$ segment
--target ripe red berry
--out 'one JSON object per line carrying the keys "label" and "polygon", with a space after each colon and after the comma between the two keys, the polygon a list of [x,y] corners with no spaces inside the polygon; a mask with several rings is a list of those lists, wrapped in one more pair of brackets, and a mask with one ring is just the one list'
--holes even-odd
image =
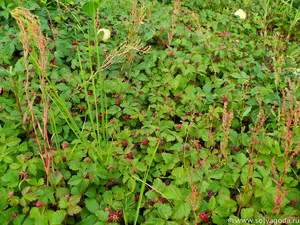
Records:
{"label": "ripe red berry", "polygon": [[131,154],[127,154],[127,158],[130,159],[134,158],[133,157],[133,154],[129,153]]}
{"label": "ripe red berry", "polygon": [[118,102],[117,100],[115,104],[119,106],[120,105],[120,101],[118,99]]}
{"label": "ripe red berry", "polygon": [[177,127],[177,129],[180,129],[181,128],[181,124],[178,124]]}
{"label": "ripe red berry", "polygon": [[159,199],[161,203],[164,203],[162,204],[166,203],[167,199],[163,197],[160,197]]}
{"label": "ripe red berry", "polygon": [[36,97],[34,100],[35,103],[39,103],[41,101],[40,97]]}
{"label": "ripe red berry", "polygon": [[153,206],[154,204],[155,203],[151,200],[148,200],[147,204]]}
{"label": "ripe red berry", "polygon": [[292,206],[298,203],[298,200],[291,200],[291,204]]}
{"label": "ripe red berry", "polygon": [[66,79],[64,78],[62,78],[61,81],[62,83],[66,83]]}
{"label": "ripe red berry", "polygon": [[137,195],[136,194],[135,199],[136,202],[139,201],[139,195]]}
{"label": "ripe red berry", "polygon": [[125,121],[130,120],[131,119],[130,115],[125,115],[124,117]]}
{"label": "ripe red berry", "polygon": [[127,144],[128,144],[126,140],[122,141],[121,145],[122,143],[122,146],[127,146]]}
{"label": "ripe red berry", "polygon": [[201,220],[202,218],[202,222],[204,223],[207,223],[208,221],[208,217],[206,213],[206,211],[205,213],[204,211],[200,213],[199,216]]}
{"label": "ripe red berry", "polygon": [[120,94],[118,92],[115,96],[115,98],[119,98],[120,96]]}
{"label": "ripe red berry", "polygon": [[192,114],[189,112],[185,112],[186,117],[187,116],[190,116]]}
{"label": "ripe red berry", "polygon": [[44,205],[44,202],[40,201],[39,200],[36,204],[37,207],[40,208]]}
{"label": "ripe red berry", "polygon": [[234,148],[233,146],[233,151],[234,151],[238,152],[239,150],[239,148],[235,146]]}
{"label": "ripe red berry", "polygon": [[227,100],[227,97],[223,97],[221,100],[224,102],[228,101]]}
{"label": "ripe red berry", "polygon": [[66,162],[66,157],[63,156],[62,159],[63,162]]}
{"label": "ripe red berry", "polygon": [[163,41],[162,44],[165,45],[166,45],[166,41]]}
{"label": "ripe red berry", "polygon": [[105,20],[108,18],[105,16],[104,19]]}
{"label": "ripe red berry", "polygon": [[159,145],[162,146],[164,145],[164,141],[160,141]]}
{"label": "ripe red berry", "polygon": [[80,111],[85,111],[85,107],[83,106],[81,106],[80,109]]}
{"label": "ripe red berry", "polygon": [[144,139],[142,142],[142,145],[146,145],[150,142],[149,141],[148,139]]}
{"label": "ripe red berry", "polygon": [[207,197],[209,201],[214,195],[214,192],[211,190],[208,190],[207,192],[208,194]]}
{"label": "ripe red berry", "polygon": [[82,63],[87,63],[87,61],[86,60],[82,60]]}
{"label": "ripe red berry", "polygon": [[200,144],[198,144],[198,148],[201,149],[202,149],[202,145]]}
{"label": "ripe red berry", "polygon": [[235,201],[237,201],[237,197],[239,196],[234,196],[232,199]]}
{"label": "ripe red berry", "polygon": [[189,151],[190,149],[190,147],[186,145],[183,147],[184,150]]}
{"label": "ripe red berry", "polygon": [[11,216],[12,218],[16,218],[18,215],[18,213],[12,213]]}
{"label": "ripe red berry", "polygon": [[143,91],[141,90],[140,89],[139,94],[143,94]]}
{"label": "ripe red berry", "polygon": [[115,183],[115,179],[114,178],[110,178],[109,181],[110,184],[114,184]]}
{"label": "ripe red berry", "polygon": [[116,210],[115,212],[115,216],[116,214],[119,218],[120,217],[123,215],[123,212],[119,210]]}
{"label": "ripe red berry", "polygon": [[219,167],[215,165],[210,168],[213,169],[213,170],[218,168]]}
{"label": "ripe red berry", "polygon": [[70,44],[72,45],[77,45],[77,42],[75,41]]}
{"label": "ripe red berry", "polygon": [[292,162],[292,166],[297,167],[298,162],[299,161],[295,160]]}

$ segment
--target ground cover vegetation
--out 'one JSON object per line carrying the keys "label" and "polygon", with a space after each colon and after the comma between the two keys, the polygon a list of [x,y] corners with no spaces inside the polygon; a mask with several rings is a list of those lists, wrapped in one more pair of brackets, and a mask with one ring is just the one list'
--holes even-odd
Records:
{"label": "ground cover vegetation", "polygon": [[299,1],[255,0],[233,1],[205,0],[201,1],[95,0],[35,0],[19,1],[5,0],[0,3],[0,224],[52,224],[98,224],[228,224],[228,219],[254,219],[300,219],[300,166],[299,162],[300,128],[300,87],[299,72],[300,50]]}

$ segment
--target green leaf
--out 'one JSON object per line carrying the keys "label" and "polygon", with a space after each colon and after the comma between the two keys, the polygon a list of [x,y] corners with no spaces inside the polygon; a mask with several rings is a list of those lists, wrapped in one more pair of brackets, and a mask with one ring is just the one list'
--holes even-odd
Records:
{"label": "green leaf", "polygon": [[240,153],[236,158],[237,161],[240,167],[242,167],[248,162],[248,158],[246,157],[244,153]]}
{"label": "green leaf", "polygon": [[169,218],[172,214],[172,210],[170,206],[166,204],[158,204],[158,214],[163,218],[166,220],[170,219]]}
{"label": "green leaf", "polygon": [[241,212],[241,218],[244,219],[249,219],[253,218],[254,214],[254,209],[252,208],[243,208]]}
{"label": "green leaf", "polygon": [[172,219],[178,220],[183,218],[187,218],[190,214],[191,210],[191,206],[190,203],[188,203],[178,202],[178,203],[173,209]]}
{"label": "green leaf", "polygon": [[82,208],[77,205],[72,205],[68,207],[67,212],[69,216],[72,216],[81,212],[82,210]]}
{"label": "green leaf", "polygon": [[19,181],[19,175],[17,171],[9,169],[7,173],[5,173],[1,179],[2,181],[6,183],[6,186],[11,187],[16,187],[18,185]]}
{"label": "green leaf", "polygon": [[59,210],[51,214],[50,218],[49,216],[49,221],[51,225],[61,225],[64,220],[66,216],[66,211],[64,210]]}
{"label": "green leaf", "polygon": [[74,205],[78,204],[81,198],[81,195],[77,194],[72,196],[69,198],[69,203],[70,205]]}
{"label": "green leaf", "polygon": [[213,211],[215,209],[216,205],[216,201],[215,197],[212,197],[209,201],[208,207],[210,211]]}
{"label": "green leaf", "polygon": [[65,197],[61,197],[63,198],[60,198],[59,203],[59,208],[66,209],[67,207],[67,201]]}
{"label": "green leaf", "polygon": [[63,177],[63,175],[58,171],[53,172],[55,173],[50,173],[49,178],[50,183],[52,187],[56,187],[56,185],[60,182]]}
{"label": "green leaf", "polygon": [[179,188],[178,188],[174,185],[170,184],[172,185],[167,186],[165,193],[164,193],[167,198],[168,199],[179,200],[183,200],[182,198],[182,194]]}
{"label": "green leaf", "polygon": [[86,199],[85,202],[86,207],[90,212],[95,213],[100,208],[98,202],[97,203],[96,199]]}

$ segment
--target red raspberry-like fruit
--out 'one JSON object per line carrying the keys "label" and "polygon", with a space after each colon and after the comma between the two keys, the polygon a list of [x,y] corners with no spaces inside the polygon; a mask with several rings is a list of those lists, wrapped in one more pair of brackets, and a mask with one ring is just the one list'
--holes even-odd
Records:
{"label": "red raspberry-like fruit", "polygon": [[296,204],[297,204],[298,200],[291,200],[291,204],[292,206]]}
{"label": "red raspberry-like fruit", "polygon": [[115,96],[115,98],[119,98],[120,96],[120,94],[118,92]]}
{"label": "red raspberry-like fruit", "polygon": [[198,149],[202,149],[202,145],[200,144],[198,144]]}
{"label": "red raspberry-like fruit", "polygon": [[166,45],[166,41],[163,41],[162,44],[165,45]]}
{"label": "red raspberry-like fruit", "polygon": [[213,170],[218,168],[219,167],[215,165],[210,168],[213,169]]}
{"label": "red raspberry-like fruit", "polygon": [[116,214],[119,218],[120,217],[123,215],[123,212],[119,210],[116,210],[115,212],[115,216]]}
{"label": "red raspberry-like fruit", "polygon": [[12,218],[16,218],[18,215],[18,213],[12,213],[11,216]]}
{"label": "red raspberry-like fruit", "polygon": [[133,157],[133,154],[129,153],[131,154],[127,154],[127,158],[130,159],[134,158]]}
{"label": "red raspberry-like fruit", "polygon": [[135,197],[135,201],[138,202],[139,200],[139,195],[136,195]]}
{"label": "red raspberry-like fruit", "polygon": [[190,116],[192,114],[189,112],[185,112],[186,117],[187,116]]}
{"label": "red raspberry-like fruit", "polygon": [[237,197],[239,196],[234,196],[232,199],[235,201],[237,201]]}
{"label": "red raspberry-like fruit", "polygon": [[39,200],[36,204],[37,207],[40,208],[44,205],[44,202],[40,201]]}
{"label": "red raspberry-like fruit", "polygon": [[190,149],[190,147],[186,145],[183,147],[184,150],[189,151]]}
{"label": "red raspberry-like fruit", "polygon": [[131,119],[130,115],[125,115],[124,117],[125,121],[130,120]]}
{"label": "red raspberry-like fruit", "polygon": [[110,178],[109,181],[110,184],[114,184],[115,183],[115,179],[114,178]]}
{"label": "red raspberry-like fruit", "polygon": [[177,129],[180,129],[181,128],[181,124],[178,124],[177,127]]}
{"label": "red raspberry-like fruit", "polygon": [[162,146],[164,146],[164,141],[160,141],[159,145]]}
{"label": "red raspberry-like fruit", "polygon": [[62,159],[63,162],[66,162],[66,157],[63,156]]}
{"label": "red raspberry-like fruit", "polygon": [[167,202],[167,199],[163,197],[160,197],[159,199],[162,204],[163,202],[163,204]]}
{"label": "red raspberry-like fruit", "polygon": [[118,99],[118,102],[117,100],[115,104],[119,106],[120,105],[120,101]]}
{"label": "red raspberry-like fruit", "polygon": [[66,83],[66,79],[64,78],[62,78],[61,81],[62,83]]}
{"label": "red raspberry-like fruit", "polygon": [[82,63],[87,63],[87,61],[86,60],[82,60]]}
{"label": "red raspberry-like fruit", "polygon": [[151,200],[148,200],[147,204],[153,206],[154,204],[155,203]]}
{"label": "red raspberry-like fruit", "polygon": [[141,90],[140,89],[139,94],[143,94],[143,91]]}
{"label": "red raspberry-like fruit", "polygon": [[148,139],[144,139],[142,142],[142,145],[146,145],[150,142],[149,141]]}
{"label": "red raspberry-like fruit", "polygon": [[208,217],[206,213],[206,211],[205,213],[204,211],[200,213],[199,216],[201,220],[202,218],[202,222],[204,223],[207,223],[208,221]]}
{"label": "red raspberry-like fruit", "polygon": [[80,109],[80,111],[85,111],[85,107],[83,106],[81,106]]}
{"label": "red raspberry-like fruit", "polygon": [[122,146],[127,146],[127,144],[128,144],[126,140],[125,140],[123,141],[122,142]]}
{"label": "red raspberry-like fruit", "polygon": [[233,147],[233,151],[239,152],[237,151],[239,151],[239,148],[237,147]]}
{"label": "red raspberry-like fruit", "polygon": [[223,97],[221,100],[221,101],[226,102],[227,101],[227,97]]}
{"label": "red raspberry-like fruit", "polygon": [[35,103],[39,103],[41,100],[41,98],[40,97],[36,97],[34,100]]}
{"label": "red raspberry-like fruit", "polygon": [[292,166],[297,167],[298,162],[299,161],[295,160],[292,162]]}

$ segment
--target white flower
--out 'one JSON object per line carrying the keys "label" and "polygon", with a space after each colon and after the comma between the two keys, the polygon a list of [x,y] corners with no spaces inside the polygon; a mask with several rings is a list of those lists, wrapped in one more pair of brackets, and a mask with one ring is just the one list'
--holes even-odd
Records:
{"label": "white flower", "polygon": [[103,39],[102,40],[106,42],[110,37],[111,33],[110,30],[102,28],[103,29],[98,30],[97,35],[102,31],[104,32]]}
{"label": "white flower", "polygon": [[240,9],[236,11],[235,14],[236,15],[240,17],[242,19],[246,19],[246,13],[241,9]]}

